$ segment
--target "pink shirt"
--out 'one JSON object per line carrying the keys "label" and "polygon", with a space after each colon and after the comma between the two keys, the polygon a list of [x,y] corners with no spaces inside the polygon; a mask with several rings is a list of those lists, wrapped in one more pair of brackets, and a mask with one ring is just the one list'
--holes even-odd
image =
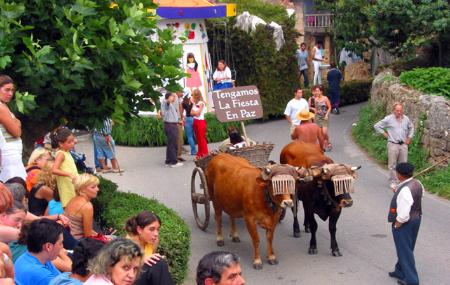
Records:
{"label": "pink shirt", "polygon": [[89,285],[114,285],[112,282],[103,275],[92,275],[82,284]]}

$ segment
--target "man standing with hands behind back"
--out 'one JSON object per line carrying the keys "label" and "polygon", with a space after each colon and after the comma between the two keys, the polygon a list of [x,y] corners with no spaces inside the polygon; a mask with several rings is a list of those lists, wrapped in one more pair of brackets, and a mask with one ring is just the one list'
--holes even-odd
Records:
{"label": "man standing with hands behind back", "polygon": [[388,222],[392,224],[392,232],[398,259],[394,271],[388,273],[389,276],[398,279],[398,284],[405,285],[419,285],[419,280],[415,264],[414,249],[420,226],[422,213],[422,209],[421,204],[423,192],[423,185],[413,177],[414,166],[408,163],[399,163],[396,167],[396,173],[400,183],[397,187],[397,189],[393,188],[394,194],[390,206],[388,217]]}
{"label": "man standing with hands behind back", "polygon": [[178,125],[180,121],[177,110],[178,106],[175,101],[176,101],[176,95],[168,91],[165,95],[165,100],[161,100],[161,115],[163,122],[164,126],[164,130],[167,137],[167,141],[166,156],[165,165],[171,167],[179,167],[183,165],[182,163],[178,162],[178,154],[177,156],[178,148]]}
{"label": "man standing with hands behind back", "polygon": [[387,140],[388,162],[388,166],[390,173],[389,181],[392,189],[398,181],[396,176],[395,169],[397,163],[407,162],[408,154],[408,147],[414,134],[414,126],[408,117],[403,114],[403,105],[396,101],[393,106],[393,113],[387,116],[375,124],[374,127],[375,131],[383,135]]}

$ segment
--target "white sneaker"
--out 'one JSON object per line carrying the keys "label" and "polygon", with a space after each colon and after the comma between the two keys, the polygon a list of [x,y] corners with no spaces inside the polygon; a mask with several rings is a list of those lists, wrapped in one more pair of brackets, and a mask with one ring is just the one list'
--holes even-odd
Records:
{"label": "white sneaker", "polygon": [[179,162],[175,163],[177,164],[172,164],[171,167],[174,168],[180,167],[183,166],[183,163]]}

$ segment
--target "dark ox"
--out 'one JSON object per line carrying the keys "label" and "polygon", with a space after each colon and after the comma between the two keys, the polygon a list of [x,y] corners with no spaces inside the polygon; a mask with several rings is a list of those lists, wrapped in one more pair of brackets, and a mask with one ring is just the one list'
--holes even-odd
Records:
{"label": "dark ox", "polygon": [[[236,229],[235,218],[243,217],[252,240],[254,249],[254,255],[253,268],[262,269],[262,262],[259,249],[259,237],[257,231],[257,224],[266,230],[268,264],[278,264],[272,245],[275,228],[278,222],[282,208],[293,207],[291,196],[295,190],[295,181],[297,177],[296,169],[288,165],[283,166],[277,165],[266,166],[263,170],[252,165],[245,159],[224,153],[220,153],[211,159],[206,169],[206,175],[210,199],[213,203],[215,213],[217,246],[224,246],[224,241],[222,230],[222,210],[230,216],[232,242],[240,242]],[[285,178],[280,184],[279,177]]]}
{"label": "dark ox", "polygon": [[[348,185],[352,185],[356,168],[351,166],[334,164],[330,158],[324,155],[322,151],[318,145],[301,142],[292,142],[283,148],[280,155],[280,162],[302,168],[298,171],[300,178],[296,188],[298,199],[302,201],[305,215],[304,222],[306,232],[311,231],[311,237],[309,250],[309,254],[317,254],[316,232],[318,227],[314,214],[317,214],[321,219],[325,221],[329,218],[329,230],[331,238],[331,250],[333,256],[341,256],[341,254],[336,239],[336,225],[340,215],[342,207],[348,207],[352,206],[353,202],[349,192]],[[297,201],[295,201],[294,211],[294,237],[300,237],[300,230],[297,215]],[[334,184],[331,179],[335,180]],[[342,183],[337,181],[342,180]]]}

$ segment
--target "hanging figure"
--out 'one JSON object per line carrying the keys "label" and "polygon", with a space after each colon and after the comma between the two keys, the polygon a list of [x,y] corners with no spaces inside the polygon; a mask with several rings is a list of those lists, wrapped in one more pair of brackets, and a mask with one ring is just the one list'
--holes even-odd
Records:
{"label": "hanging figure", "polygon": [[195,58],[193,53],[188,53],[187,56],[187,61],[186,65],[187,65],[186,71],[190,76],[191,77],[186,77],[186,87],[191,89],[191,91],[197,89],[202,86],[202,82],[198,70],[198,64]]}
{"label": "hanging figure", "polygon": [[233,87],[233,83],[230,69],[226,64],[224,60],[219,60],[218,63],[217,67],[213,75],[214,85],[213,90],[218,90],[222,89],[231,88]]}

